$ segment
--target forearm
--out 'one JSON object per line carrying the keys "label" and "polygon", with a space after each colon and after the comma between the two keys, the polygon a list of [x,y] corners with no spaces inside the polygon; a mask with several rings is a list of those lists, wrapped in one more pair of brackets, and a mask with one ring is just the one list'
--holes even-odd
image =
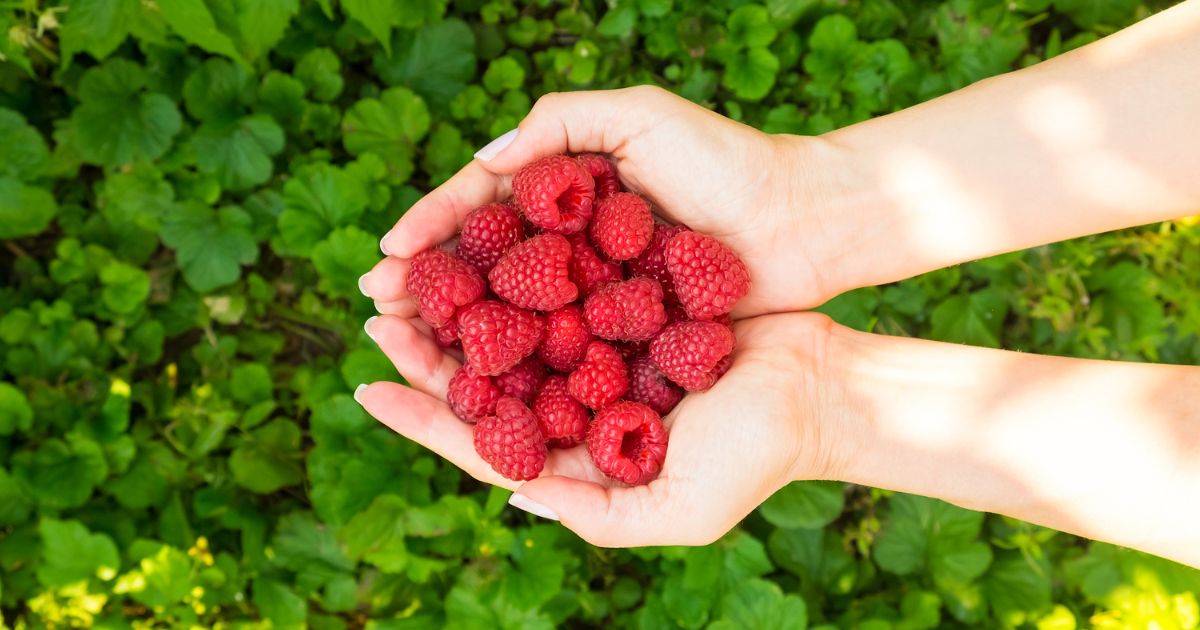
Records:
{"label": "forearm", "polygon": [[1088,234],[1200,213],[1200,28],[1200,0],[1190,0],[1103,40],[1032,67],[981,82],[938,99],[822,136],[813,153],[837,173],[827,180],[826,212],[855,219],[856,228],[842,245],[855,256],[838,262],[849,286],[885,283],[964,261]]}
{"label": "forearm", "polygon": [[1000,513],[1075,534],[1137,548],[1200,567],[1200,383],[1200,368],[1097,361],[1041,356],[861,333],[836,326],[828,347],[834,382],[843,383],[850,446],[833,472],[846,481],[939,498],[969,508]]}

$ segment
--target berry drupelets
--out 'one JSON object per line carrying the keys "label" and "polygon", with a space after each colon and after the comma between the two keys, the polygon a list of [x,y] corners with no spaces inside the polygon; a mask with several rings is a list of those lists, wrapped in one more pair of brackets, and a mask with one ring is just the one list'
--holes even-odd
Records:
{"label": "berry drupelets", "polygon": [[513,176],[511,199],[485,204],[466,215],[454,254],[441,247],[415,256],[407,282],[420,316],[432,326],[435,340],[443,348],[461,347],[465,362],[450,379],[447,395],[452,412],[473,426],[475,450],[500,475],[519,482],[539,476],[561,448],[587,452],[598,469],[617,483],[647,484],[659,474],[667,456],[668,434],[662,419],[690,392],[708,389],[732,366],[735,340],[729,313],[750,288],[749,272],[737,255],[715,239],[682,226],[655,224],[650,203],[621,187],[617,165],[605,155],[547,156],[525,166]]}

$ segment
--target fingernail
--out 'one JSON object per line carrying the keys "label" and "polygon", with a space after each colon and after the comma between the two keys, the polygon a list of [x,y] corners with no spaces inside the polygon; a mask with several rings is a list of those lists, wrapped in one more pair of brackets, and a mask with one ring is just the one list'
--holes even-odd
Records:
{"label": "fingernail", "polygon": [[365,321],[364,326],[364,330],[368,337],[373,341],[377,342],[374,335],[371,330],[373,324],[378,318],[378,316],[372,316]]}
{"label": "fingernail", "polygon": [[390,229],[380,240],[380,249],[382,253],[386,256],[390,256],[390,253],[386,247],[386,242],[390,236],[392,232]]}
{"label": "fingernail", "polygon": [[358,385],[353,394],[353,399],[361,405],[362,405],[361,394],[368,386],[365,384]]}
{"label": "fingernail", "polygon": [[515,493],[510,496],[508,503],[512,506],[543,518],[555,521],[559,520],[558,515],[551,509],[521,494]]}
{"label": "fingernail", "polygon": [[518,133],[518,129],[512,129],[493,140],[474,154],[475,158],[485,161],[489,161],[511,144],[516,138]]}
{"label": "fingernail", "polygon": [[366,297],[370,297],[366,290],[365,285],[365,279],[370,274],[364,274],[360,276],[357,282],[358,288],[361,294]]}

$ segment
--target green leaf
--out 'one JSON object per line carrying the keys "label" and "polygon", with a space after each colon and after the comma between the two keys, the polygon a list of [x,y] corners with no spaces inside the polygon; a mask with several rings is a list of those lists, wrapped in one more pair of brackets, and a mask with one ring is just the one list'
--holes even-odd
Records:
{"label": "green leaf", "polygon": [[193,117],[205,121],[214,120],[225,121],[237,118],[254,99],[254,87],[253,78],[242,66],[221,58],[210,58],[189,75],[183,86],[183,92],[187,110]]}
{"label": "green leaf", "polygon": [[973,293],[957,295],[948,298],[936,307],[931,314],[931,336],[936,340],[996,348],[1000,347],[1000,330],[1008,311],[1008,303],[1004,294],[996,289],[984,289]]}
{"label": "green leaf", "polygon": [[60,509],[78,507],[87,502],[93,491],[108,476],[108,466],[102,449],[95,441],[72,434],[67,440],[51,438],[42,443],[35,451],[20,451],[12,459],[14,476],[24,485],[29,495],[35,498],[42,507],[50,509]]}
{"label": "green leaf", "polygon": [[366,510],[358,514],[339,530],[338,536],[349,558],[369,563],[388,573],[398,573],[404,570],[409,554],[405,544],[405,515],[410,508],[407,502],[401,497],[385,493],[376,498]]}
{"label": "green leaf", "polygon": [[247,60],[252,61],[263,57],[274,48],[283,37],[291,20],[299,11],[299,4],[297,0],[233,0],[231,4],[234,11],[237,34],[236,41],[238,49]]}
{"label": "green leaf", "polygon": [[386,54],[391,55],[391,30],[402,20],[400,3],[393,0],[341,0],[341,6],[350,17],[360,22],[382,45]]}
{"label": "green leaf", "polygon": [[189,43],[209,52],[226,56],[239,62],[244,62],[230,37],[218,29],[213,15],[203,0],[158,0],[157,5],[162,16],[173,31]]}
{"label": "green leaf", "polygon": [[164,243],[176,251],[176,260],[188,284],[199,293],[206,293],[235,282],[240,277],[240,266],[253,263],[257,258],[258,250],[250,232],[251,219],[244,211],[233,205],[215,211],[196,202],[187,201],[176,206],[163,222],[161,234]]}
{"label": "green leaf", "polygon": [[316,48],[304,55],[297,64],[295,71],[295,78],[302,82],[311,92],[315,100],[326,102],[332,101],[341,94],[344,83],[341,72],[341,62],[338,56],[331,50],[327,48]]}
{"label": "green leaf", "polygon": [[506,91],[520,88],[524,83],[526,74],[524,69],[515,58],[504,56],[491,61],[482,78],[484,87],[491,93],[496,94]]}
{"label": "green leaf", "polygon": [[941,600],[935,593],[918,590],[906,592],[901,602],[901,613],[903,617],[903,622],[901,627],[905,630],[931,630],[938,627],[941,622],[941,616],[940,612]]}
{"label": "green leaf", "polygon": [[384,81],[390,85],[405,85],[420,95],[432,106],[437,108],[446,106],[466,85],[474,76],[476,64],[475,53],[475,35],[469,26],[461,20],[452,18],[423,27],[413,36],[398,37],[394,55],[376,55],[375,67]]}
{"label": "green leaf", "polygon": [[150,277],[144,270],[114,260],[101,270],[99,276],[103,289],[101,297],[105,305],[113,312],[122,315],[129,315],[141,308],[149,296],[150,292]]}
{"label": "green leaf", "polygon": [[258,91],[258,100],[255,110],[264,112],[280,123],[288,124],[299,118],[305,110],[306,104],[304,99],[305,85],[297,79],[289,75],[274,70],[267,73],[264,77]]}
{"label": "green leaf", "polygon": [[461,131],[456,127],[447,123],[439,123],[427,140],[421,166],[429,175],[430,183],[435,185],[445,181],[473,159],[474,147],[464,139]]}
{"label": "green leaf", "polygon": [[12,177],[22,181],[31,181],[46,174],[49,162],[49,153],[45,140],[37,130],[26,123],[25,119],[20,113],[8,109],[0,108],[0,177]]}
{"label": "green leaf", "polygon": [[119,166],[132,162],[154,160],[166,152],[182,125],[182,119],[174,103],[165,95],[143,92],[147,76],[140,66],[123,59],[113,59],[87,71],[81,80],[79,96],[82,103],[72,112],[70,123],[82,161],[103,166]]}
{"label": "green leaf", "polygon": [[1050,565],[1044,560],[1036,560],[1019,553],[1011,552],[998,557],[983,578],[983,585],[986,598],[996,617],[1006,623],[1016,626],[1036,618],[1051,608],[1051,594]]}
{"label": "green leaf", "polygon": [[125,39],[138,12],[144,10],[137,0],[74,0],[65,14],[59,36],[59,40],[62,51],[61,55],[64,66],[68,64],[73,56],[79,52],[87,52],[98,60],[103,60],[114,51]]}
{"label": "green leaf", "polygon": [[771,558],[780,566],[834,594],[848,594],[854,586],[857,575],[857,564],[843,546],[840,534],[831,528],[821,529],[777,529],[770,533],[768,542]]}
{"label": "green leaf", "polygon": [[72,520],[60,520],[44,517],[39,524],[38,531],[42,540],[42,561],[37,570],[37,579],[43,585],[49,587],[64,586],[95,577],[104,580],[110,580],[115,576],[120,563],[117,547],[109,536],[101,533],[91,533],[82,523]]}
{"label": "green leaf", "polygon": [[831,522],[841,514],[844,503],[844,483],[829,481],[795,481],[782,488],[761,505],[759,509],[765,518],[777,527],[792,528],[820,528]]}
{"label": "green leaf", "polygon": [[139,447],[136,458],[124,475],[108,481],[104,484],[104,491],[113,495],[120,504],[127,509],[138,510],[161,505],[166,501],[170,489],[183,475],[184,465],[169,448],[158,442],[152,442]]}
{"label": "green leaf", "polygon": [[765,48],[751,48],[745,52],[734,55],[726,65],[723,77],[723,85],[733,91],[738,98],[751,101],[760,100],[768,94],[774,85],[780,65],[778,59]]}
{"label": "green leaf", "polygon": [[16,432],[23,432],[29,430],[32,425],[34,414],[24,393],[9,383],[0,382],[0,435],[10,435]]}
{"label": "green leaf", "polygon": [[294,629],[304,628],[307,617],[307,608],[304,599],[299,596],[290,588],[282,582],[264,577],[254,579],[252,593],[252,600],[259,609],[262,618],[270,623],[272,628],[287,629]]}
{"label": "green leaf", "polygon": [[190,596],[194,583],[192,572],[192,562],[185,553],[169,545],[161,544],[151,553],[140,559],[138,568],[122,576],[114,590],[118,593],[130,593],[133,599],[151,608],[162,607],[183,602]]}
{"label": "green leaf", "polygon": [[267,494],[301,482],[303,478],[297,456],[301,437],[300,429],[294,422],[278,419],[252,431],[230,455],[229,464],[235,483],[253,492]]}
{"label": "green leaf", "polygon": [[165,180],[162,171],[151,165],[140,165],[133,168],[111,174],[103,180],[98,191],[98,205],[110,223],[116,226],[129,226],[155,232],[159,230],[161,217],[173,206],[174,191],[170,183]]}
{"label": "green leaf", "polygon": [[766,8],[760,5],[749,4],[738,7],[730,13],[726,23],[730,40],[735,46],[749,48],[759,48],[768,46],[776,37],[777,31]]}
{"label": "green leaf", "polygon": [[34,506],[31,498],[27,496],[16,479],[0,466],[0,526],[18,525],[24,522],[29,516]]}
{"label": "green leaf", "polygon": [[268,367],[261,363],[248,363],[236,366],[233,370],[230,379],[231,397],[239,402],[250,405],[271,400],[273,395],[273,381]]}
{"label": "green leaf", "polygon": [[324,240],[333,229],[354,224],[365,210],[369,199],[366,183],[353,172],[323,163],[295,171],[284,187],[284,198],[285,208],[278,218],[279,233],[283,243],[297,255],[309,256],[316,244]]}
{"label": "green leaf", "polygon": [[618,38],[628,36],[632,31],[637,19],[637,10],[630,2],[624,2],[606,12],[596,27],[597,32],[606,36]]}
{"label": "green leaf", "polygon": [[343,143],[347,151],[355,156],[369,151],[384,159],[395,183],[403,183],[411,176],[413,169],[412,159],[416,144],[422,139],[429,130],[430,115],[423,100],[408,88],[390,88],[382,93],[379,99],[371,98],[360,100],[346,113],[342,123]]}
{"label": "green leaf", "polygon": [[793,594],[784,595],[777,584],[761,579],[751,579],[740,584],[722,598],[723,615],[708,627],[713,630],[733,630],[747,628],[767,630],[802,630],[807,627],[807,607],[803,599]]}
{"label": "green leaf", "polygon": [[378,246],[378,237],[367,233],[354,226],[348,226],[334,231],[328,238],[315,246],[312,251],[312,262],[321,277],[320,289],[332,295],[350,296],[358,294],[357,279],[368,271],[379,261]]}
{"label": "green leaf", "polygon": [[983,514],[957,507],[939,500],[905,494],[895,494],[889,501],[889,513],[882,530],[876,539],[873,552],[876,561],[883,570],[905,576],[927,567],[937,580],[964,584],[981,575],[991,561],[991,548],[977,540],[983,521]]}
{"label": "green leaf", "polygon": [[284,131],[267,115],[252,115],[233,122],[209,122],[201,126],[190,140],[197,156],[197,164],[201,171],[216,174],[222,187],[231,191],[239,191],[262,184],[270,178],[273,168],[271,156],[278,154],[284,147]]}
{"label": "green leaf", "polygon": [[271,543],[277,563],[297,573],[297,584],[303,588],[314,589],[341,578],[354,568],[354,564],[343,554],[332,530],[327,526],[316,521],[311,512],[294,512],[280,519],[278,529]]}

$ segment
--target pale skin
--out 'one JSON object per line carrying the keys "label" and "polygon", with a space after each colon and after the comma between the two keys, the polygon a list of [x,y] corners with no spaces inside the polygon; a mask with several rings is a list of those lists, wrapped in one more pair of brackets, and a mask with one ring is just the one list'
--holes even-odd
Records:
{"label": "pale skin", "polygon": [[[450,180],[415,204],[381,243],[388,256],[360,282],[382,314],[367,329],[412,387],[382,382],[361,387],[356,398],[378,419],[484,481],[515,490],[513,505],[556,519],[597,546],[702,544],[716,540],[785,483],[800,479],[834,479],[928,496],[1135,548],[1200,568],[1200,368],[1094,361],[1040,356],[855,332],[815,313],[798,313],[852,288],[894,281],[960,262],[1058,240],[1196,214],[1200,204],[1200,0],[1189,0],[1108,38],[1028,69],[988,80],[916,107],[815,138],[766,135],[654,88],[549,95],[539,100],[509,145],[489,148]],[[755,285],[735,312],[738,346],[731,371],[707,393],[689,395],[667,418],[671,445],[659,479],[632,489],[605,481],[580,448],[553,452],[541,477],[523,484],[500,478],[473,451],[470,429],[445,404],[446,385],[459,361],[433,344],[403,284],[411,256],[452,237],[463,216],[476,206],[507,196],[512,172],[535,157],[570,151],[611,153],[627,187],[649,198],[665,218],[717,236],[745,259]]]}

